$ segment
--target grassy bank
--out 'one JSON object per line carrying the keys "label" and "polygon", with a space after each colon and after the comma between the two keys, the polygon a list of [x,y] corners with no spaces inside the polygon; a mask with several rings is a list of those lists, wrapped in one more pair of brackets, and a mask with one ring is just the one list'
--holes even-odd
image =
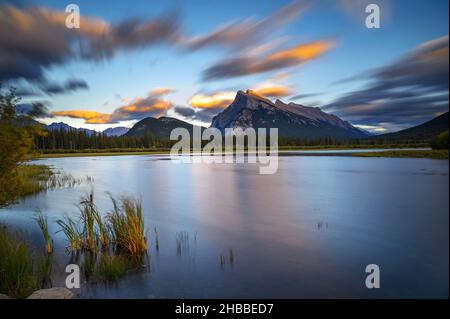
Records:
{"label": "grassy bank", "polygon": [[352,153],[351,156],[368,157],[379,157],[402,158],[419,158],[442,159],[449,159],[449,150],[397,150],[393,151],[373,152],[368,152]]}
{"label": "grassy bank", "polygon": [[53,178],[53,173],[50,168],[44,165],[26,165],[22,164],[17,166],[11,174],[9,179],[3,180],[0,186],[2,185],[9,186],[0,188],[0,207],[11,204],[21,198],[42,192],[48,188],[48,181]]}

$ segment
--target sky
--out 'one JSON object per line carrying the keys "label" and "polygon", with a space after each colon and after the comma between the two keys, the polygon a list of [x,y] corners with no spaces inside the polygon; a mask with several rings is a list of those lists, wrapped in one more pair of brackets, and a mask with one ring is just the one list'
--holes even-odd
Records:
{"label": "sky", "polygon": [[[422,123],[448,110],[448,0],[381,0],[225,1],[152,1],[67,1],[59,0],[25,1],[0,1],[0,79],[4,87],[15,86],[25,109],[35,101],[48,106],[48,115],[40,120],[46,123],[62,121],[74,127],[83,127],[101,131],[109,127],[124,126],[130,127],[144,117],[172,116],[196,124],[209,126],[212,118],[231,103],[237,91],[251,89],[273,100],[277,99],[317,107],[337,115],[355,125],[376,133],[395,131]],[[365,8],[371,2],[380,7],[380,29],[367,29]],[[66,28],[66,7],[69,3],[78,5],[81,19],[79,29]]]}

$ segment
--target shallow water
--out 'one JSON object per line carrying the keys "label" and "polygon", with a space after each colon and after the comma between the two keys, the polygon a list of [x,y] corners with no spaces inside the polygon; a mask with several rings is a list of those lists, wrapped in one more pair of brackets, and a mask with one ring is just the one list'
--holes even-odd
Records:
{"label": "shallow water", "polygon": [[[116,156],[112,157],[83,157],[48,159],[38,161],[78,177],[91,176],[95,181],[68,189],[56,189],[24,200],[16,205],[0,210],[0,221],[21,229],[37,248],[43,243],[33,218],[34,210],[39,209],[53,221],[65,214],[77,215],[76,204],[82,194],[94,189],[96,203],[102,212],[112,208],[106,192],[116,195],[128,194],[142,197],[145,219],[150,239],[150,269],[128,275],[116,285],[86,284],[77,292],[81,297],[168,298],[279,298],[323,297],[328,298],[357,297],[448,297],[449,241],[449,162],[440,160],[309,156],[283,156],[279,158],[279,169],[275,175],[259,175],[256,164],[176,164],[164,156]],[[54,286],[64,285],[64,268],[70,259],[64,249],[65,243],[61,233],[53,234],[56,248]],[[379,265],[381,272],[381,288],[369,290],[365,286],[365,266],[373,263]],[[187,232],[189,239],[184,243],[181,255],[177,252],[176,238],[180,232]],[[160,248],[157,253],[154,243],[154,227],[158,231]],[[52,222],[50,231],[55,232],[59,229]],[[229,249],[233,251],[233,263],[229,257]],[[219,262],[223,253],[224,263]]]}

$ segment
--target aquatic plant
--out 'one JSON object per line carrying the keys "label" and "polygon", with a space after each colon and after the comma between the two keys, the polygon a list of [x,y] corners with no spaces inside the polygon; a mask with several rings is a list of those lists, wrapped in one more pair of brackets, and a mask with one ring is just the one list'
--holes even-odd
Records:
{"label": "aquatic plant", "polygon": [[40,211],[35,218],[35,219],[41,231],[44,238],[45,245],[45,249],[47,254],[51,254],[53,251],[52,239],[49,233],[49,231],[47,217],[44,217],[42,213]]}
{"label": "aquatic plant", "polygon": [[234,263],[234,253],[232,249],[229,249],[229,261],[232,266]]}
{"label": "aquatic plant", "polygon": [[38,289],[44,288],[47,281],[51,274],[51,268],[40,258],[34,256],[28,249],[27,243],[20,239],[18,235],[10,233],[6,228],[0,225],[0,292],[14,298],[25,298]]}
{"label": "aquatic plant", "polygon": [[112,241],[117,248],[131,255],[136,255],[145,253],[148,247],[144,222],[142,214],[142,207],[141,202],[133,198],[123,197],[120,206],[112,196],[111,198],[113,205],[113,210],[106,216],[109,223],[109,228],[112,235]]}
{"label": "aquatic plant", "polygon": [[61,227],[61,231],[64,233],[67,240],[69,244],[71,252],[80,251],[84,246],[83,234],[78,225],[74,220],[67,216],[64,216],[63,219],[57,220],[57,224]]}
{"label": "aquatic plant", "polygon": [[155,234],[155,245],[156,251],[159,251],[159,240],[158,233],[156,227],[154,228]]}
{"label": "aquatic plant", "polygon": [[180,255],[181,255],[184,250],[185,252],[189,250],[189,233],[186,231],[182,231],[177,234],[176,240],[177,254]]}
{"label": "aquatic plant", "polygon": [[93,193],[81,198],[79,209],[80,211],[80,218],[83,226],[84,246],[86,250],[93,251],[98,251],[98,243],[97,241],[98,237],[98,233],[96,230],[96,216],[98,213],[93,201]]}
{"label": "aquatic plant", "polygon": [[95,272],[97,277],[100,281],[109,282],[114,282],[120,279],[126,272],[130,265],[128,259],[124,255],[120,255],[112,254],[107,255],[101,254],[99,262]]}

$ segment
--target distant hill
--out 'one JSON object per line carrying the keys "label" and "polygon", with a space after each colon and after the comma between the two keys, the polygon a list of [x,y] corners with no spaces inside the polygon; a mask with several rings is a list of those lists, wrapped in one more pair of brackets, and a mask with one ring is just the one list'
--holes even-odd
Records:
{"label": "distant hill", "polygon": [[66,132],[71,130],[82,131],[86,133],[87,135],[91,135],[96,131],[88,129],[84,128],[76,128],[71,126],[67,124],[62,122],[57,122],[59,123],[54,122],[46,126],[47,130],[52,131],[57,131],[62,130]]}
{"label": "distant hill", "polygon": [[108,136],[121,136],[125,134],[129,131],[129,128],[125,127],[116,127],[112,128],[108,128],[102,132]]}
{"label": "distant hill", "polygon": [[449,130],[449,112],[447,112],[431,120],[417,126],[406,129],[393,133],[384,134],[373,137],[379,139],[377,138],[388,140],[415,140],[420,141],[429,140],[437,136],[441,133]]}
{"label": "distant hill", "polygon": [[308,107],[293,103],[286,104],[279,99],[274,103],[250,90],[246,92],[238,91],[234,101],[223,111],[213,118],[212,126],[224,132],[225,128],[240,128],[245,129],[250,127],[255,128],[278,128],[279,136],[291,138],[305,138],[309,139],[324,138],[358,138],[370,136],[370,133],[355,127],[336,116],[323,112],[320,108],[314,107]]}
{"label": "distant hill", "polygon": [[174,118],[168,117],[164,117],[156,118],[148,117],[136,123],[124,136],[143,136],[147,134],[150,134],[161,139],[169,139],[171,131],[175,128],[181,127],[186,129],[192,134],[193,129],[194,125]]}

